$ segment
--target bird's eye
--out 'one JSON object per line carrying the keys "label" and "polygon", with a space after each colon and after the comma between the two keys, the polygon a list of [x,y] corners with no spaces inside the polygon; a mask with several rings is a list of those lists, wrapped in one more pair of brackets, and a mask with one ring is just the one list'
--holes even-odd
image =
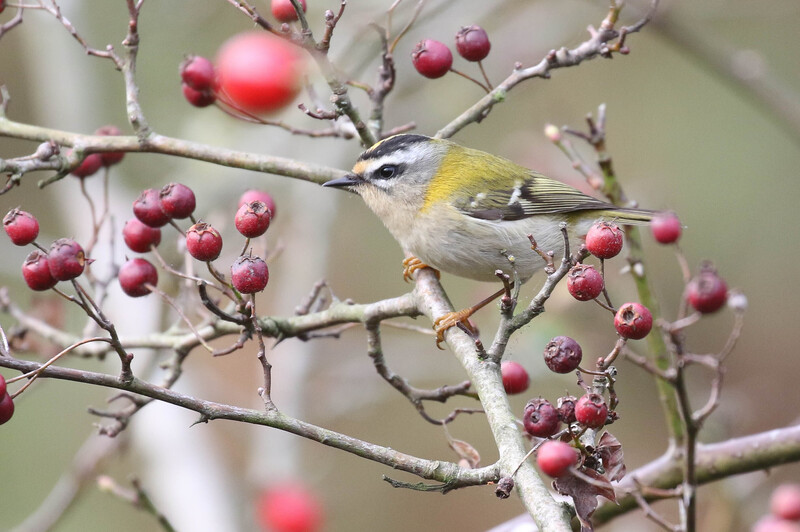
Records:
{"label": "bird's eye", "polygon": [[395,165],[382,165],[378,170],[378,176],[382,179],[389,179],[397,175],[398,167]]}

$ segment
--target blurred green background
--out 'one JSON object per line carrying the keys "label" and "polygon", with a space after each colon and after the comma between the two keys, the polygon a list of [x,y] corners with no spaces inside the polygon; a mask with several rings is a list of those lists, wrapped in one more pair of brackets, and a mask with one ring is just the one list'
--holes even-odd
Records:
{"label": "blurred green background", "polygon": [[[631,55],[592,61],[519,86],[480,124],[467,127],[454,138],[581,187],[581,177],[541,133],[546,123],[583,128],[584,117],[605,102],[608,107],[608,147],[626,191],[645,208],[677,210],[686,227],[681,245],[693,266],[711,258],[730,285],[747,293],[750,307],[740,345],[729,359],[722,404],[702,433],[702,441],[715,441],[796,423],[800,408],[796,387],[800,330],[796,324],[798,238],[796,204],[800,194],[800,72],[798,68],[800,5],[793,1],[675,1],[663,3],[655,23],[628,39]],[[444,496],[392,489],[380,476],[416,481],[382,466],[272,430],[219,421],[190,427],[197,416],[174,407],[152,404],[133,419],[119,451],[102,471],[125,485],[131,475],[139,476],[159,507],[182,530],[256,530],[253,501],[261,487],[299,477],[322,498],[328,530],[485,530],[522,512],[516,500],[497,501],[491,487],[462,490]],[[220,227],[229,239],[219,265],[231,260],[240,246],[231,223],[238,196],[249,187],[260,186],[275,196],[279,212],[268,234],[268,246],[283,250],[271,265],[271,282],[260,301],[261,313],[290,314],[318,279],[327,278],[336,296],[366,302],[396,296],[410,289],[400,278],[401,249],[358,198],[298,181],[163,156],[131,154],[112,173],[112,211],[119,229],[140,189],[178,181],[195,188],[199,216]],[[361,149],[355,140],[299,138],[281,130],[238,122],[213,108],[198,110],[182,100],[177,66],[189,52],[212,57],[222,41],[253,26],[227,2],[147,1],[142,12],[138,75],[144,112],[157,132],[205,143],[348,168]],[[535,64],[552,48],[578,45],[606,13],[603,1],[428,1],[418,22],[396,49],[398,83],[386,109],[387,129],[414,120],[420,133],[432,134],[480,97],[480,88],[454,75],[428,81],[413,71],[408,54],[419,39],[432,38],[451,44],[458,27],[475,23],[485,26],[493,45],[484,67],[495,84],[509,74],[515,62]],[[425,458],[456,460],[441,429],[422,420],[411,406],[377,376],[365,352],[364,332],[353,328],[338,339],[283,343],[271,351],[278,408],[318,425]],[[122,80],[109,61],[90,57],[50,15],[30,10],[23,24],[0,39],[0,80],[12,94],[8,114],[14,120],[83,133],[112,122],[128,133]],[[102,407],[113,392],[65,382],[39,381],[18,399],[16,417],[0,429],[0,530],[13,529],[39,506],[100,420],[86,413],[87,406]],[[549,374],[540,353],[551,335],[573,335],[593,357],[608,352],[616,338],[605,313],[593,305],[575,303],[561,286],[542,317],[513,338],[507,356],[524,364],[534,377],[529,393],[511,399],[520,414],[527,399],[538,394],[551,399],[577,390],[573,377]],[[664,423],[651,378],[626,361],[619,364],[620,421],[611,429],[623,444],[629,471],[665,452]],[[767,473],[754,473],[701,488],[701,530],[744,530],[764,512],[772,486],[799,477],[800,467],[792,465]],[[213,400],[259,409],[260,370],[251,348],[217,360],[198,350],[189,357],[177,390]],[[68,178],[40,192],[34,185],[42,174],[25,176],[23,186],[0,198],[0,212],[19,205],[40,217],[43,243],[64,236],[88,238],[88,212],[75,179]],[[420,388],[460,382],[465,376],[450,354],[436,350],[430,337],[384,327],[384,348],[389,365]],[[371,83],[379,44],[370,22],[383,22],[389,1],[351,1],[333,39],[332,57],[345,74]],[[88,483],[84,494],[53,531],[159,530],[153,518]],[[125,2],[61,1],[63,12],[87,41],[97,48],[123,40],[127,21]],[[18,269],[27,252],[3,240],[0,281],[19,305],[58,320],[77,333],[84,324],[79,315],[23,288]],[[666,316],[674,316],[683,288],[674,254],[647,238],[649,268]],[[116,295],[109,302],[109,311],[125,334],[141,334],[175,319],[154,301],[132,301]],[[692,351],[708,354],[722,347],[733,320],[729,311],[706,319],[687,334]],[[498,458],[483,418],[461,416],[449,429],[453,437],[472,442],[487,465]],[[494,290],[494,286],[443,276],[443,282],[456,307],[465,307]],[[158,380],[165,353],[136,352],[135,372]],[[630,280],[612,269],[609,285],[616,302],[635,297]],[[32,153],[34,144],[0,138],[0,156],[7,158]],[[657,530],[638,513],[607,526],[607,530]],[[705,400],[709,381],[699,368],[692,373],[692,393],[697,406]],[[309,0],[309,19],[319,36],[323,12],[339,4]],[[300,128],[321,126],[292,107],[279,116]],[[116,365],[71,359],[67,364],[114,373]],[[489,309],[475,319],[488,338],[497,316]],[[648,2],[631,1],[622,16],[632,23]],[[415,2],[405,0],[395,17],[396,29],[406,22]],[[177,262],[174,234],[162,244],[163,253]],[[454,405],[430,405],[430,413],[444,417]],[[538,290],[536,277],[523,290],[524,303]],[[478,75],[476,67],[458,58],[454,67]],[[312,79],[324,102],[327,95],[318,75]],[[0,324],[9,331],[15,320],[0,313]],[[7,7],[0,20],[9,21],[16,9]],[[674,518],[671,503],[657,506]],[[768,88],[759,96],[745,85]],[[99,178],[87,184],[97,194]]]}

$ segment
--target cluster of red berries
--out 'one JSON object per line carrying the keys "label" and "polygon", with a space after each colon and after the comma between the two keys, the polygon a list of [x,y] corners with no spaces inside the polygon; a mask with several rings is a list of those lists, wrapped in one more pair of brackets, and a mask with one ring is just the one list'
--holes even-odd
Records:
{"label": "cluster of red berries", "polygon": [[0,425],[1,425],[9,421],[13,416],[15,407],[12,399],[7,390],[6,382],[4,377],[0,374]]}
{"label": "cluster of red berries", "polygon": [[[120,163],[126,153],[122,152],[99,152],[87,155],[79,165],[71,171],[72,175],[82,179],[93,175],[103,167],[108,167]],[[108,136],[117,136],[121,135],[121,131],[115,125],[110,125],[99,128],[95,131],[95,135]]]}
{"label": "cluster of red berries", "polygon": [[[413,66],[421,75],[433,79],[442,77],[450,71],[453,63],[453,56],[448,46],[441,42],[431,39],[426,39],[418,42],[411,54]],[[486,31],[478,25],[463,27],[457,32],[455,39],[456,47],[459,54],[469,62],[479,62],[489,55],[491,47]]]}
{"label": "cluster of red berries", "polygon": [[763,517],[753,526],[752,532],[800,532],[800,485],[796,484],[784,484],[777,487],[772,494],[770,502],[770,514]]}

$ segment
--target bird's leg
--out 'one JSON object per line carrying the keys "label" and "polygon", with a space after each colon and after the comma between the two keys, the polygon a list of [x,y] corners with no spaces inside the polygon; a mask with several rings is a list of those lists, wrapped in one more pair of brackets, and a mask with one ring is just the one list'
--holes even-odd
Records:
{"label": "bird's leg", "polygon": [[436,344],[438,348],[443,349],[440,345],[444,340],[444,335],[447,330],[452,327],[461,324],[474,334],[478,334],[469,322],[469,318],[476,312],[500,296],[507,292],[507,288],[505,287],[473,306],[462,310],[445,314],[434,321],[433,327],[436,333]]}
{"label": "bird's leg", "polygon": [[437,279],[440,278],[440,272],[434,268],[424,263],[418,258],[414,256],[409,256],[403,260],[403,279],[407,282],[413,279],[413,273],[417,270],[423,268],[431,268],[435,272]]}

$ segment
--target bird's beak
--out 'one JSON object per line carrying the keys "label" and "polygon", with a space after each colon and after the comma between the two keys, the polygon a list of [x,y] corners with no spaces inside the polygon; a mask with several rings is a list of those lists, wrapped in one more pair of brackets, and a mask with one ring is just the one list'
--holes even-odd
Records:
{"label": "bird's beak", "polygon": [[363,182],[362,178],[356,174],[348,174],[343,177],[326,182],[321,186],[328,187],[332,187],[339,188],[348,187],[359,184]]}

